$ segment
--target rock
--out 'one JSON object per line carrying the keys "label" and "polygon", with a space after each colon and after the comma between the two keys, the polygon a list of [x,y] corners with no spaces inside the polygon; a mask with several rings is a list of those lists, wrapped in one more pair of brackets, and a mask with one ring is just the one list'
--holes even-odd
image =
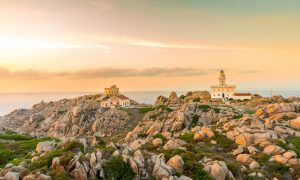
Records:
{"label": "rock", "polygon": [[20,176],[20,173],[12,172],[10,171],[6,173],[4,177],[5,180],[19,180]]}
{"label": "rock", "polygon": [[167,165],[171,167],[177,172],[181,173],[183,172],[183,168],[184,162],[181,156],[177,155],[169,159],[169,162],[168,160]]}
{"label": "rock", "polygon": [[199,141],[205,138],[205,136],[204,132],[200,131],[201,132],[197,132],[194,134],[194,138],[192,138],[196,141]]}
{"label": "rock", "polygon": [[162,154],[158,155],[153,155],[151,158],[152,163],[154,164],[153,169],[152,175],[157,178],[160,179],[167,179],[171,176],[172,172],[172,168],[166,165],[165,162],[164,155]]}
{"label": "rock", "polygon": [[227,166],[225,162],[221,161],[212,161],[211,159],[203,158],[202,163],[204,165],[204,169],[213,179],[217,180],[234,179],[234,178],[231,171],[229,171]]}
{"label": "rock", "polygon": [[158,105],[164,105],[168,100],[169,99],[163,96],[158,96],[155,102],[156,107]]}
{"label": "rock", "polygon": [[236,158],[236,160],[244,164],[249,164],[253,162],[254,160],[254,158],[253,160],[249,154],[239,154]]}
{"label": "rock", "polygon": [[300,117],[296,118],[298,119],[290,120],[289,119],[288,124],[295,128],[300,129]]}
{"label": "rock", "polygon": [[164,150],[172,150],[177,149],[186,144],[186,142],[182,140],[178,139],[171,139],[173,140],[169,140],[163,147]]}
{"label": "rock", "polygon": [[41,174],[35,179],[38,180],[51,180],[51,176],[46,175],[42,174]]}
{"label": "rock", "polygon": [[129,164],[132,170],[135,174],[139,174],[139,168],[136,162],[131,158],[129,160]]}
{"label": "rock", "polygon": [[210,175],[216,180],[225,180],[226,176],[225,172],[221,165],[218,163],[214,163],[210,168]]}
{"label": "rock", "polygon": [[207,137],[212,138],[214,136],[214,132],[209,128],[207,127],[202,127],[201,130]]}
{"label": "rock", "polygon": [[178,180],[194,180],[191,178],[183,175],[181,176],[180,176]]}
{"label": "rock", "polygon": [[169,102],[169,104],[176,104],[180,103],[180,100],[175,92],[171,92],[169,96],[169,100],[168,98]]}
{"label": "rock", "polygon": [[255,115],[253,115],[245,114],[241,120],[240,125],[241,126],[245,125],[246,126],[250,127],[251,128],[263,128],[264,126],[264,122]]}
{"label": "rock", "polygon": [[52,163],[51,168],[55,170],[59,170],[64,171],[65,170],[63,166],[61,166],[60,162],[60,158],[58,157],[56,157],[52,159]]}
{"label": "rock", "polygon": [[163,142],[161,138],[155,138],[152,142],[153,145],[159,147],[157,146],[161,146],[163,143]]}
{"label": "rock", "polygon": [[39,142],[37,145],[35,150],[40,154],[41,153],[45,153],[54,149],[56,145],[55,141],[47,141],[43,142]]}
{"label": "rock", "polygon": [[45,118],[42,114],[36,113],[38,114],[32,114],[30,117],[29,121],[32,123],[40,122],[46,119]]}
{"label": "rock", "polygon": [[278,146],[274,145],[271,145],[267,146],[265,149],[264,147],[263,153],[270,155],[279,155],[285,152],[286,151],[282,148]]}
{"label": "rock", "polygon": [[136,150],[140,148],[141,146],[145,144],[145,141],[141,139],[138,139],[136,140],[131,143],[129,144],[131,145],[129,145],[131,149]]}
{"label": "rock", "polygon": [[260,169],[260,164],[256,161],[254,161],[250,163],[249,166],[250,169]]}
{"label": "rock", "polygon": [[283,158],[284,157],[287,159],[296,158],[297,156],[297,154],[293,151],[289,150],[283,154]]}
{"label": "rock", "polygon": [[74,177],[74,179],[79,180],[88,180],[87,175],[87,174],[83,165],[78,161],[77,160],[75,167],[75,168],[72,172],[72,173]]}
{"label": "rock", "polygon": [[284,165],[288,162],[288,159],[287,159],[281,155],[275,155],[274,158],[274,160],[281,164],[285,164]]}
{"label": "rock", "polygon": [[238,145],[242,145],[246,146],[252,143],[253,141],[253,135],[250,133],[242,133],[240,134],[235,137],[235,141]]}
{"label": "rock", "polygon": [[212,139],[210,143],[214,145],[218,144],[217,143],[217,141],[213,140]]}
{"label": "rock", "polygon": [[243,153],[244,150],[243,147],[239,146],[241,147],[239,147],[232,152],[233,155],[235,156],[239,154]]}

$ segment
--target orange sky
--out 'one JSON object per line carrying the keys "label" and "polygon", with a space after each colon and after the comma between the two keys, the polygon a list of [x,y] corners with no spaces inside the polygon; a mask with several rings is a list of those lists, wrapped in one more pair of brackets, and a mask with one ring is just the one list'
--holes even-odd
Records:
{"label": "orange sky", "polygon": [[300,2],[291,0],[282,1],[278,0],[269,1],[253,0],[218,0],[214,1],[194,0],[187,1],[173,0],[158,1],[116,0],[30,0],[24,1],[16,0],[0,1],[0,92],[83,91],[97,91],[112,84],[118,84],[123,91],[138,90],[195,90],[208,89],[209,85],[217,83],[219,69],[225,69],[229,83],[237,85],[239,89],[248,90],[300,90]]}

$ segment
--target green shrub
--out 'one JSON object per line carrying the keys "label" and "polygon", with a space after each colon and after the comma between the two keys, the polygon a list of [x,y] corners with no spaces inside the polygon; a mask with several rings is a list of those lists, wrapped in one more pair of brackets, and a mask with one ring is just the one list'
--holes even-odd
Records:
{"label": "green shrub", "polygon": [[220,108],[214,108],[215,113],[220,113],[221,112]]}
{"label": "green shrub", "polygon": [[52,163],[52,160],[53,158],[61,156],[63,153],[64,152],[60,149],[56,149],[48,152],[43,156],[39,157],[39,159],[31,163],[30,168],[32,170],[40,169],[41,168],[46,167],[50,167]]}
{"label": "green shrub", "polygon": [[204,112],[207,112],[212,108],[208,105],[199,105],[196,107],[200,109]]}
{"label": "green shrub", "polygon": [[33,139],[31,136],[27,135],[17,134],[10,133],[8,134],[0,134],[0,139],[9,140],[21,141],[22,140],[28,140]]}
{"label": "green shrub", "polygon": [[186,163],[185,161],[184,168],[184,174],[187,175],[193,179],[202,180],[212,180],[212,178],[203,170],[203,166],[198,163],[199,162],[193,161],[187,161]]}
{"label": "green shrub", "polygon": [[126,180],[132,180],[134,177],[135,176],[131,169],[129,165],[124,162],[122,156],[115,156],[117,157],[112,157],[109,159],[104,167],[104,170],[106,179],[111,180],[115,180],[119,179]]}
{"label": "green shrub", "polygon": [[193,101],[194,102],[200,102],[201,100],[201,98],[197,97],[198,98],[194,98]]}
{"label": "green shrub", "polygon": [[281,164],[274,161],[273,162],[269,162],[268,165],[268,170],[269,172],[273,172],[277,173],[284,174],[284,173],[289,171],[289,167],[286,166]]}
{"label": "green shrub", "polygon": [[83,144],[79,143],[81,142],[76,141],[72,141],[68,143],[67,143],[64,148],[64,152],[65,151],[75,150],[84,151],[84,147]]}
{"label": "green shrub", "polygon": [[142,113],[146,113],[154,110],[154,108],[152,107],[142,107],[144,108],[139,108],[139,112]]}
{"label": "green shrub", "polygon": [[234,115],[233,118],[234,119],[239,119],[243,117],[243,114],[236,114],[238,115]]}
{"label": "green shrub", "polygon": [[233,149],[233,147],[234,149],[236,145],[235,145],[234,141],[233,141],[229,139],[224,135],[223,135],[216,131],[214,131],[214,135],[211,139],[207,139],[206,141],[211,140],[215,140],[219,146],[223,148],[223,150],[227,152]]}
{"label": "green shrub", "polygon": [[260,165],[263,166],[261,165],[266,165],[268,163],[271,156],[266,154],[262,152],[260,152],[256,154],[252,157],[258,162],[259,162]]}
{"label": "green shrub", "polygon": [[158,147],[154,145],[151,143],[147,143],[143,145],[142,148],[144,150],[150,151],[151,152],[155,152],[156,151]]}
{"label": "green shrub", "polygon": [[200,116],[198,114],[194,114],[192,117],[192,121],[190,127],[192,128],[196,126],[197,126]]}
{"label": "green shrub", "polygon": [[156,109],[162,109],[167,111],[170,112],[174,111],[174,110],[164,105],[160,105],[155,108]]}
{"label": "green shrub", "polygon": [[255,114],[257,112],[254,110],[245,110],[245,112],[243,113],[248,114]]}
{"label": "green shrub", "polygon": [[0,149],[0,166],[4,165],[14,157],[14,152],[9,150],[4,149]]}
{"label": "green shrub", "polygon": [[163,144],[167,142],[167,138],[163,135],[160,133],[157,134],[152,137],[154,138],[158,138],[162,139],[163,143]]}
{"label": "green shrub", "polygon": [[71,180],[72,179],[70,174],[68,173],[70,172],[64,171],[57,171],[56,170],[54,179],[57,180]]}
{"label": "green shrub", "polygon": [[[20,136],[16,134],[11,133],[10,136],[5,135],[4,137],[11,140],[16,140],[11,142],[0,143],[0,167],[15,159],[22,159],[27,156],[29,152],[31,152],[35,149],[38,142],[41,142],[50,140],[50,138],[45,138],[33,139],[33,137],[27,136],[22,135]],[[20,140],[23,139],[25,140]]]}
{"label": "green shrub", "polygon": [[181,135],[180,134],[179,139],[180,139],[184,141],[189,143],[193,141],[194,135],[193,133],[186,133]]}
{"label": "green shrub", "polygon": [[144,138],[148,137],[148,134],[144,133],[139,133],[138,136],[140,138]]}
{"label": "green shrub", "polygon": [[98,146],[101,147],[105,147],[106,143],[102,137],[96,136],[96,140],[98,141]]}
{"label": "green shrub", "polygon": [[63,165],[63,166],[68,165],[69,162],[74,158],[74,154],[72,152],[68,151],[69,152],[64,152],[60,158],[60,164]]}

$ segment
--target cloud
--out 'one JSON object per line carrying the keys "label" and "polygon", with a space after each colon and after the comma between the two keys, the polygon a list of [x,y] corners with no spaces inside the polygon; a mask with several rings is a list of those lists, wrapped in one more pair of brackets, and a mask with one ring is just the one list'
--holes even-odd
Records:
{"label": "cloud", "polygon": [[239,73],[244,74],[252,74],[259,73],[259,71],[255,70],[242,70],[244,71],[239,71]]}
{"label": "cloud", "polygon": [[255,48],[251,47],[248,47],[240,45],[221,45],[215,44],[199,43],[179,42],[173,43],[175,42],[170,42],[153,40],[145,39],[141,39],[129,37],[108,36],[96,35],[93,35],[89,36],[83,36],[67,37],[65,38],[73,41],[82,42],[83,42],[87,44],[115,44],[120,45],[135,46],[151,48],[158,48],[165,49],[169,48],[174,49],[189,49],[210,50],[252,50]]}
{"label": "cloud", "polygon": [[143,69],[127,68],[100,67],[102,68],[87,69],[76,71],[71,71],[55,72],[39,71],[34,69],[22,70],[13,72],[5,68],[0,68],[0,74],[1,78],[14,78],[30,80],[38,80],[58,77],[59,78],[73,79],[76,78],[82,79],[105,78],[114,78],[137,77],[156,77],[160,76],[167,77],[176,77],[199,76],[208,75],[219,71],[216,69],[189,68],[176,67],[172,68],[160,68],[156,67]]}

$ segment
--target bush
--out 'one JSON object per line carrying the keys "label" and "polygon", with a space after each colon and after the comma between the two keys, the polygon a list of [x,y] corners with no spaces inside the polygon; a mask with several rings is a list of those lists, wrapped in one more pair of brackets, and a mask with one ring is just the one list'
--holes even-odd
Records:
{"label": "bush", "polygon": [[189,143],[192,142],[194,138],[194,134],[192,133],[187,133],[180,135],[179,138],[180,139],[184,141]]}
{"label": "bush", "polygon": [[15,159],[23,160],[23,159],[28,153],[34,151],[38,142],[41,142],[51,140],[50,138],[45,138],[35,139],[32,137],[25,135],[21,135],[15,134],[11,132],[12,133],[6,134],[1,134],[3,138],[11,140],[15,140],[16,141],[1,143],[0,141],[0,167]]}
{"label": "bush", "polygon": [[22,140],[28,140],[33,139],[32,137],[27,135],[17,134],[10,133],[8,134],[0,134],[0,139],[9,140],[21,141]]}
{"label": "bush", "polygon": [[57,180],[71,180],[72,179],[69,173],[70,172],[62,171],[57,171],[56,170],[54,179]]}
{"label": "bush", "polygon": [[245,114],[255,114],[257,112],[254,110],[245,110]]}
{"label": "bush", "polygon": [[98,146],[101,147],[105,147],[106,144],[102,137],[96,136],[96,140],[98,141]]}
{"label": "bush", "polygon": [[212,108],[208,105],[199,105],[196,107],[200,109],[204,112],[207,112]]}
{"label": "bush", "polygon": [[46,167],[50,167],[52,163],[52,160],[53,158],[61,156],[63,153],[64,152],[60,149],[56,149],[48,152],[43,156],[39,157],[39,159],[31,163],[30,168],[32,170],[40,169],[41,168]]}
{"label": "bush", "polygon": [[266,165],[268,163],[271,156],[266,154],[262,152],[260,152],[256,154],[252,157],[258,162],[259,162],[260,165],[263,166],[261,165]]}
{"label": "bush", "polygon": [[142,113],[146,113],[154,110],[154,108],[152,107],[142,107],[144,108],[139,108],[139,112]]}
{"label": "bush", "polygon": [[215,140],[219,146],[220,146],[224,149],[223,150],[227,152],[233,149],[234,147],[235,149],[235,145],[234,141],[233,141],[229,139],[224,135],[223,135],[216,131],[214,131],[214,135],[215,134],[211,139],[211,140]]}
{"label": "bush", "polygon": [[235,115],[234,114],[233,119],[239,119],[243,117],[243,114],[237,114],[239,115]]}
{"label": "bush", "polygon": [[117,157],[112,157],[109,159],[104,167],[104,170],[106,179],[111,180],[115,180],[119,179],[126,180],[132,180],[134,177],[135,176],[128,164],[126,164],[123,160],[122,156],[115,156]]}
{"label": "bush", "polygon": [[198,114],[194,114],[192,117],[192,121],[190,127],[192,128],[196,126],[197,126],[200,116]]}
{"label": "bush", "polygon": [[194,102],[200,102],[201,100],[201,98],[197,97],[198,98],[194,98],[193,101]]}
{"label": "bush", "polygon": [[84,151],[84,147],[83,144],[79,143],[81,142],[76,141],[72,141],[68,143],[67,143],[64,148],[64,152],[65,151],[75,150]]}
{"label": "bush", "polygon": [[158,138],[162,139],[164,145],[165,142],[167,142],[167,138],[161,134],[159,133],[155,135],[154,134],[153,138]]}
{"label": "bush", "polygon": [[215,113],[220,113],[221,112],[220,108],[214,108]]}

